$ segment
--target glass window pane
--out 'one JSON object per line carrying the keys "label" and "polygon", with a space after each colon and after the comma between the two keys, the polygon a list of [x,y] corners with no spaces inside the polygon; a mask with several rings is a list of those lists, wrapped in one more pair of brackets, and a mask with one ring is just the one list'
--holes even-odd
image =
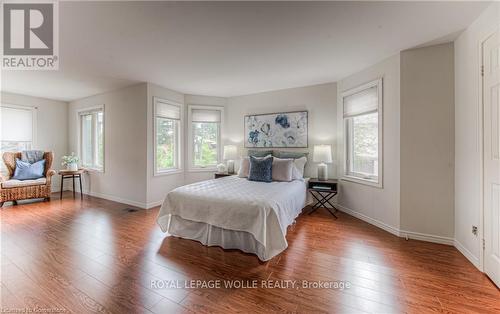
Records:
{"label": "glass window pane", "polygon": [[157,171],[165,170],[175,168],[177,165],[176,157],[177,151],[177,121],[175,120],[157,117],[156,120],[156,163]]}
{"label": "glass window pane", "polygon": [[372,177],[378,177],[378,112],[369,114],[358,116],[352,118],[352,129],[351,140],[352,146],[351,171],[357,173]]}
{"label": "glass window pane", "polygon": [[96,135],[97,139],[96,141],[97,149],[96,147],[97,153],[97,158],[96,165],[100,168],[102,168],[104,163],[104,117],[103,112],[99,112],[95,115],[97,116],[96,131]]}
{"label": "glass window pane", "polygon": [[82,164],[85,166],[92,166],[93,153],[92,144],[92,114],[86,115],[81,115],[81,134]]}
{"label": "glass window pane", "polygon": [[212,122],[192,122],[193,146],[193,162],[194,166],[203,167],[216,165],[218,161],[218,134],[219,124]]}

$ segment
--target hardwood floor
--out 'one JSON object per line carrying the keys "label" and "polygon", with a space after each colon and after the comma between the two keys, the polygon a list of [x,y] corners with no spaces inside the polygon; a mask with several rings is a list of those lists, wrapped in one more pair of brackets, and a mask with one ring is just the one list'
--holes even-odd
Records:
{"label": "hardwood floor", "polygon": [[[37,202],[15,206],[4,206],[1,210],[1,311],[26,308],[62,312],[85,313],[101,312],[106,313],[243,312],[265,312],[278,311],[308,313],[313,312],[348,313],[424,313],[435,312],[458,313],[500,313],[500,291],[453,247],[411,240],[406,241],[341,212],[337,221],[324,210],[299,217],[296,224],[289,228],[287,237],[289,246],[287,250],[267,263],[260,262],[255,256],[235,250],[225,251],[217,247],[206,247],[196,242],[165,236],[154,222],[159,209],[130,212],[125,210],[131,206],[85,196],[83,201],[68,194],[62,201],[54,197],[51,202]],[[211,280],[223,284],[236,280],[250,284],[257,280],[257,288],[235,289],[224,288],[214,289],[185,287],[192,280]],[[302,288],[303,279],[311,283],[342,281],[350,283],[349,289]],[[280,284],[280,280],[298,280],[299,288],[263,288],[262,281]],[[181,288],[159,288],[168,283],[177,283]]]}

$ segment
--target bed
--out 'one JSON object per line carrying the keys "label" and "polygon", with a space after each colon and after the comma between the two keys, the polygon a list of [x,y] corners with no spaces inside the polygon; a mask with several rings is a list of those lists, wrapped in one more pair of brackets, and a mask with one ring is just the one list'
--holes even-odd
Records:
{"label": "bed", "polygon": [[228,176],[222,178],[204,181],[176,188],[168,194],[160,209],[157,221],[162,231],[177,237],[199,241],[206,246],[219,246],[225,249],[238,249],[244,252],[256,254],[260,260],[267,261],[285,250],[288,245],[286,238],[287,229],[295,220],[307,203],[307,180],[296,180],[289,182],[272,182],[268,183],[251,181],[235,176]]}

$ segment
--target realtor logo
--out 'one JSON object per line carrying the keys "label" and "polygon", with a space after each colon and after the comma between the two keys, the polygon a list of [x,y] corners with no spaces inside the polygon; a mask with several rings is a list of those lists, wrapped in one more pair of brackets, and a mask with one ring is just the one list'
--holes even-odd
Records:
{"label": "realtor logo", "polygon": [[53,2],[21,3],[17,2],[15,3],[3,3],[2,7],[3,27],[3,46],[2,69],[27,70],[58,70],[58,28],[57,3]]}

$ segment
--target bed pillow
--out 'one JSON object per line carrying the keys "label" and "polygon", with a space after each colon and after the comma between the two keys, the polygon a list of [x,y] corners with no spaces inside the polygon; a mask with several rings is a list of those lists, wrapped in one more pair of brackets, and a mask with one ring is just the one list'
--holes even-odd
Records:
{"label": "bed pillow", "polygon": [[273,154],[273,151],[271,150],[253,150],[249,149],[247,154],[248,156],[259,157],[265,157]]}
{"label": "bed pillow", "polygon": [[307,152],[303,152],[285,151],[275,151],[273,154],[273,156],[284,159],[298,159],[302,157],[306,157],[307,158],[309,153]]}
{"label": "bed pillow", "polygon": [[306,157],[302,157],[300,158],[294,159],[293,164],[294,162],[294,167],[292,175],[292,179],[294,180],[298,180],[303,179],[304,175],[304,170],[307,159]]}
{"label": "bed pillow", "polygon": [[273,158],[258,158],[251,156],[249,157],[250,163],[248,180],[253,181],[268,182],[272,182],[272,170]]}
{"label": "bed pillow", "polygon": [[273,158],[272,167],[272,180],[275,181],[283,181],[288,182],[292,181],[293,177],[294,160],[293,159],[289,159]]}
{"label": "bed pillow", "polygon": [[[238,172],[238,177],[243,178],[247,178],[249,174],[249,170],[250,164],[249,157],[246,157],[242,158]],[[270,155],[268,155],[264,157],[255,157],[259,159],[273,157]]]}
{"label": "bed pillow", "polygon": [[39,161],[32,164],[28,162],[24,162],[16,157],[16,167],[12,179],[21,180],[31,180],[40,178],[44,177],[45,159]]}

